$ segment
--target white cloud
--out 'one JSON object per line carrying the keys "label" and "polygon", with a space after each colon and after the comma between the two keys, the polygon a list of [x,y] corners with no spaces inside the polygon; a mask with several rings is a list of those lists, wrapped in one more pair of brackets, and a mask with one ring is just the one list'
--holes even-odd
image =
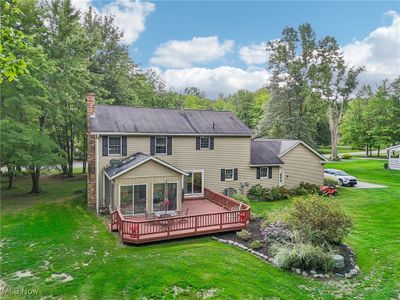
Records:
{"label": "white cloud", "polygon": [[392,23],[387,26],[380,27],[373,31],[364,39],[360,41],[356,41],[343,47],[344,55],[346,60],[350,65],[365,66],[366,70],[361,76],[361,81],[366,83],[375,84],[386,78],[393,79],[400,75],[400,15],[392,10],[386,14],[392,18]]}
{"label": "white cloud", "polygon": [[253,44],[248,46],[244,46],[240,48],[239,53],[241,59],[248,65],[254,65],[265,64],[267,61],[266,43],[262,42],[261,44]]}
{"label": "white cloud", "polygon": [[162,72],[159,71],[162,79],[166,82],[167,87],[176,91],[182,91],[184,88],[192,86],[197,87],[206,92],[208,97],[216,98],[221,91],[226,95],[232,94],[241,89],[245,89],[253,91],[261,87],[266,84],[269,77],[267,71],[259,68],[255,68],[246,70],[228,66],[222,66],[215,68],[201,68],[197,67],[180,69],[168,69]]}
{"label": "white cloud", "polygon": [[190,40],[181,41],[179,40],[171,40],[159,46],[155,52],[154,57],[151,57],[150,64],[162,66],[169,68],[188,68],[193,66],[194,64],[210,62],[224,57],[226,53],[230,52],[234,45],[234,40],[226,40],[221,43],[217,36],[210,36],[208,37],[194,37]]}
{"label": "white cloud", "polygon": [[136,41],[139,36],[145,29],[145,22],[148,15],[155,10],[155,4],[148,2],[142,2],[138,0],[133,1],[131,0],[116,0],[104,6],[100,9],[95,8],[93,5],[92,0],[71,0],[74,6],[82,11],[86,10],[91,6],[99,15],[104,16],[112,15],[114,18],[115,24],[124,34],[123,40],[126,44],[130,44]]}

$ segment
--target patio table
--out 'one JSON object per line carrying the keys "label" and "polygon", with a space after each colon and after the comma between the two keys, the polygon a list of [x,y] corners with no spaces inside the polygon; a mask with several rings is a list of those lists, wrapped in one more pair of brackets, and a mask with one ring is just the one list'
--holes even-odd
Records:
{"label": "patio table", "polygon": [[177,216],[177,212],[175,211],[166,211],[168,212],[162,211],[158,211],[160,212],[155,212],[154,215],[159,218],[164,218],[173,217]]}

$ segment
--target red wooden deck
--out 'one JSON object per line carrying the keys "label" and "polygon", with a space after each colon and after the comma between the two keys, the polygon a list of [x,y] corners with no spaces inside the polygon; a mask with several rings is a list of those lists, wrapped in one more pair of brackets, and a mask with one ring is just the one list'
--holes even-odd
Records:
{"label": "red wooden deck", "polygon": [[205,189],[205,197],[200,199],[185,199],[183,203],[183,211],[189,208],[188,215],[179,217],[166,218],[151,220],[147,220],[142,217],[138,217],[130,218],[122,215],[118,210],[112,213],[110,226],[111,230],[119,232],[120,237],[123,242],[137,244],[155,241],[165,240],[191,236],[202,235],[226,231],[240,230],[244,228],[249,224],[250,218],[250,207],[224,195]]}

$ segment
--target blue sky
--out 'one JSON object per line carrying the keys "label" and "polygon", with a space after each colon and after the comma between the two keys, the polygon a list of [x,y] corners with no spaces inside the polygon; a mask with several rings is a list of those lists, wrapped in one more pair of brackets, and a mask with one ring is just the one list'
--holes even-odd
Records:
{"label": "blue sky", "polygon": [[82,9],[92,5],[97,8],[100,14],[114,14],[118,25],[127,33],[125,42],[129,45],[129,52],[135,62],[141,64],[143,68],[154,68],[166,82],[168,88],[179,91],[188,85],[195,85],[207,92],[209,96],[215,97],[219,91],[229,94],[241,88],[253,90],[260,87],[268,81],[268,75],[265,69],[266,54],[263,50],[265,41],[278,38],[284,26],[296,27],[305,22],[311,23],[318,36],[333,35],[342,47],[349,64],[366,64],[367,71],[362,78],[364,82],[376,84],[385,77],[392,79],[400,74],[400,1],[360,2],[337,1],[333,2],[322,1],[304,2],[300,1],[282,2],[260,1],[256,2],[246,1],[199,1],[195,2],[171,1],[152,1],[142,2],[127,0],[93,1],[89,0],[74,0],[75,4]]}

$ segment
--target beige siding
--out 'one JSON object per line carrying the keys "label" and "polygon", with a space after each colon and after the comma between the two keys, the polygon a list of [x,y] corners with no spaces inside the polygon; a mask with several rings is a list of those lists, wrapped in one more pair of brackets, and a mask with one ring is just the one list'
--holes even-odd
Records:
{"label": "beige siding", "polygon": [[323,171],[324,169],[321,158],[316,155],[304,146],[300,144],[280,158],[285,162],[284,168],[285,182],[285,186],[290,188],[298,186],[301,182],[305,182],[319,185],[323,184],[324,175]]}
{"label": "beige siding", "polygon": [[[240,183],[248,183],[249,187],[258,183],[267,187],[278,186],[278,167],[273,167],[273,175],[271,179],[256,179],[256,168],[249,168],[250,156],[250,147],[251,141],[250,137],[214,137],[214,150],[196,150],[196,137],[190,137],[184,136],[178,137],[174,136],[172,139],[172,155],[157,155],[157,157],[185,171],[198,170],[204,170],[205,187],[218,192],[223,192],[224,189],[230,187],[240,190]],[[150,136],[132,136],[127,139],[128,156],[137,152],[150,153]],[[238,181],[220,181],[221,169],[238,168]],[[109,164],[110,159],[118,159],[122,157],[118,156],[101,156],[101,139],[99,145],[99,167],[100,173],[104,166]],[[100,187],[100,199],[102,199],[103,191],[102,184],[103,180],[101,178]],[[243,189],[245,193],[248,187]]]}
{"label": "beige siding", "polygon": [[147,199],[146,210],[150,212],[153,210],[152,203],[152,185],[156,183],[163,183],[167,182],[170,183],[177,182],[177,194],[178,198],[177,205],[177,209],[180,210],[182,201],[182,175],[166,167],[156,163],[152,161],[149,161],[138,167],[126,173],[115,179],[115,202],[118,207],[121,199],[119,199],[120,193],[120,186],[126,185],[145,184],[147,185]]}

